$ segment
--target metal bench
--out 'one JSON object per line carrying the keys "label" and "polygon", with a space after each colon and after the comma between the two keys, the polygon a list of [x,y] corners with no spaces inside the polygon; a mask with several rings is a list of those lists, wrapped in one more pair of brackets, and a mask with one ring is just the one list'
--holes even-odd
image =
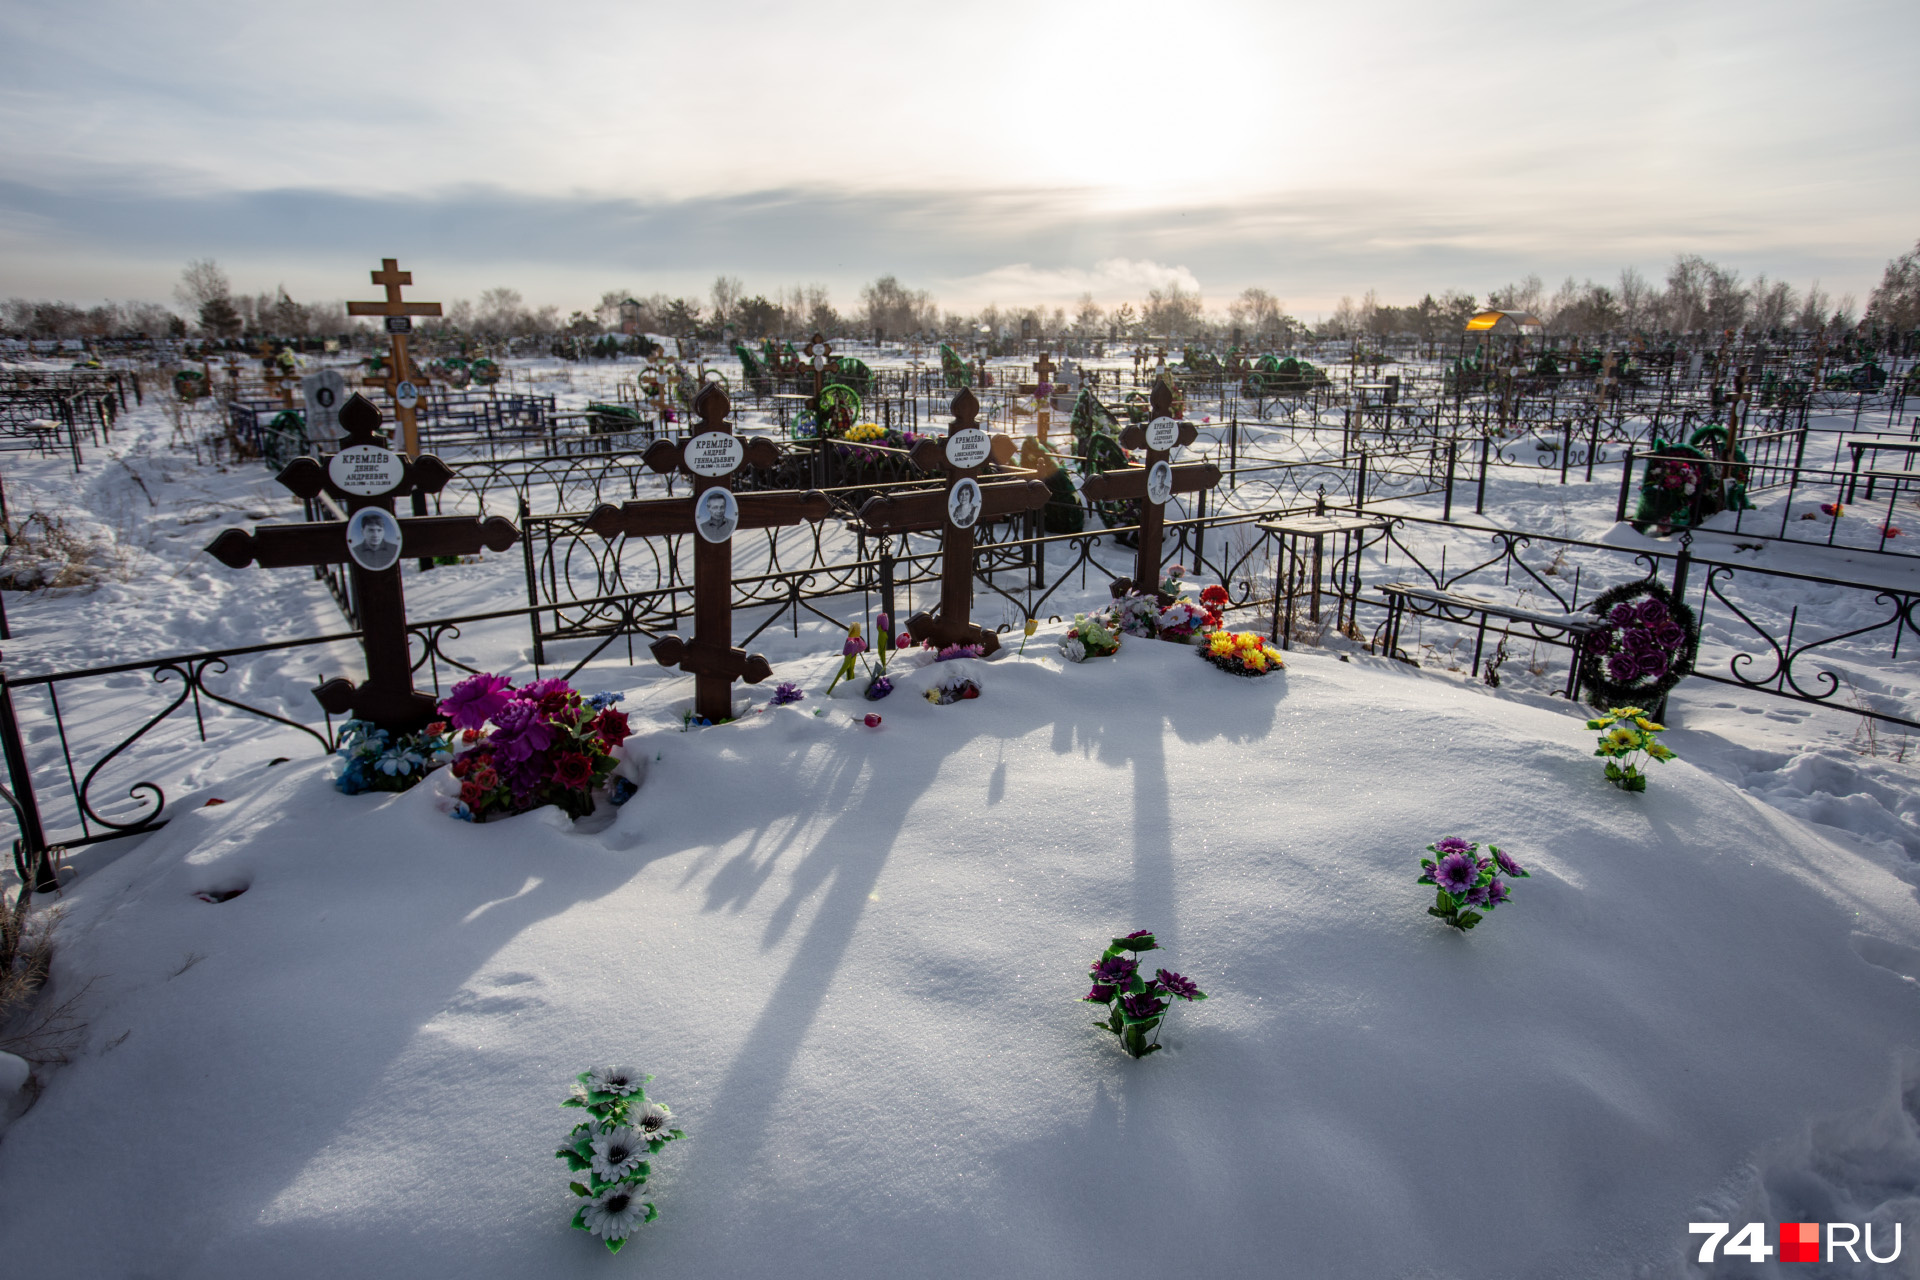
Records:
{"label": "metal bench", "polygon": [[[1388,583],[1379,588],[1388,601],[1388,616],[1385,626],[1385,653],[1413,662],[1400,648],[1401,630],[1406,614],[1463,624],[1478,618],[1472,672],[1478,676],[1485,638],[1491,617],[1531,627],[1530,639],[1549,639],[1556,635],[1571,636],[1572,657],[1564,693],[1570,700],[1578,697],[1581,653],[1588,635],[1608,625],[1604,619],[1590,614],[1540,612],[1468,595],[1407,583]],[[1516,634],[1512,629],[1500,628],[1502,638]]]}

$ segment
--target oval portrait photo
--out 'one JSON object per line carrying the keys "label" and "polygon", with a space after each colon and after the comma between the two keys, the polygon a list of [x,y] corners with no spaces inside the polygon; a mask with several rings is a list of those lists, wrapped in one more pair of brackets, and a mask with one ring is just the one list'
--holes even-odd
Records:
{"label": "oval portrait photo", "polygon": [[1147,479],[1146,490],[1148,500],[1157,505],[1164,505],[1171,498],[1173,490],[1173,480],[1170,463],[1163,460],[1155,463],[1149,471]]}
{"label": "oval portrait photo", "polygon": [[347,521],[347,539],[349,553],[354,562],[364,569],[377,572],[392,568],[400,557],[402,532],[397,520],[392,513],[377,507],[368,507],[357,512]]}
{"label": "oval portrait photo", "polygon": [[964,477],[955,483],[949,494],[949,520],[956,528],[970,528],[975,524],[981,512],[981,493],[979,484],[972,477]]}
{"label": "oval portrait photo", "polygon": [[738,502],[733,493],[723,485],[708,489],[697,498],[695,504],[696,530],[700,537],[711,543],[725,542],[731,538],[737,526],[739,518]]}

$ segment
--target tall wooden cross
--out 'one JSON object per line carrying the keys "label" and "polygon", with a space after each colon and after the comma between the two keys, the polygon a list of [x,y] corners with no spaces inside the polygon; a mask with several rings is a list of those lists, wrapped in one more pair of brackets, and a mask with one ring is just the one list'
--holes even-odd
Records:
{"label": "tall wooden cross", "polygon": [[1017,389],[1023,394],[1035,396],[1036,404],[1033,413],[1035,420],[1035,435],[1044,444],[1047,440],[1051,418],[1052,374],[1056,371],[1048,352],[1042,349],[1034,365],[1036,382],[1029,384],[1021,384]]}
{"label": "tall wooden cross", "polygon": [[340,452],[323,458],[298,457],[278,473],[278,482],[307,500],[326,492],[346,503],[347,520],[226,529],[206,549],[227,566],[269,568],[349,564],[368,676],[359,686],[344,677],[326,681],[314,693],[327,712],[367,720],[397,732],[412,732],[436,717],[436,698],[414,689],[400,566],[402,556],[437,556],[508,550],[519,538],[519,530],[503,517],[451,516],[394,518],[395,497],[439,492],[455,474],[433,455],[410,457],[386,448],[380,436],[382,417],[371,401],[356,393],[339,412],[345,438]]}
{"label": "tall wooden cross", "polygon": [[762,436],[741,441],[726,418],[731,404],[722,387],[712,382],[695,397],[694,410],[700,421],[696,434],[683,440],[656,439],[642,456],[655,473],[678,471],[692,479],[692,496],[600,505],[584,523],[603,538],[694,534],[694,636],[690,642],[673,633],[656,640],[649,649],[661,666],[675,666],[695,676],[695,715],[715,723],[734,718],[731,687],[737,677],[756,684],[772,674],[766,658],[732,646],[732,535],[736,530],[767,528],[826,518],[831,503],[820,491],[776,491],[733,494],[734,476],[745,466],[773,467],[780,461],[776,444]]}
{"label": "tall wooden cross", "polygon": [[907,621],[907,630],[917,642],[937,641],[940,645],[977,644],[986,656],[1000,647],[997,635],[970,622],[974,565],[974,531],[979,521],[1041,508],[1049,498],[1046,484],[1036,480],[1013,480],[983,484],[978,479],[990,462],[1005,464],[1013,458],[1013,443],[1006,435],[989,435],[976,425],[980,404],[971,389],[962,388],[951,402],[952,419],[945,439],[925,437],[915,445],[911,460],[924,471],[943,471],[948,479],[942,489],[872,497],[861,507],[860,520],[870,530],[884,535],[943,528],[941,599],[938,616],[920,612]]}
{"label": "tall wooden cross", "polygon": [[412,285],[411,272],[398,269],[397,259],[383,259],[382,269],[371,273],[372,283],[384,286],[386,295],[383,302],[348,301],[347,309],[349,316],[383,316],[385,330],[390,337],[392,357],[387,378],[366,378],[366,384],[384,386],[395,405],[402,428],[403,449],[407,454],[418,456],[420,445],[415,407],[419,397],[419,385],[424,379],[410,361],[408,342],[413,317],[439,317],[442,313],[441,303],[433,302],[405,302],[401,296],[402,286]]}
{"label": "tall wooden cross", "polygon": [[813,371],[814,383],[814,407],[817,412],[819,397],[824,388],[825,371],[833,350],[832,344],[824,339],[820,332],[816,331],[807,345],[805,351],[810,360]]}
{"label": "tall wooden cross", "polygon": [[1215,488],[1222,477],[1219,468],[1210,462],[1173,465],[1169,457],[1175,445],[1192,445],[1198,432],[1192,423],[1173,419],[1172,394],[1164,379],[1156,381],[1150,396],[1152,417],[1146,424],[1130,424],[1120,435],[1120,444],[1129,449],[1145,449],[1143,465],[1103,472],[1087,479],[1081,491],[1087,499],[1098,502],[1134,499],[1141,503],[1140,530],[1132,590],[1155,594],[1160,580],[1165,504],[1175,492],[1194,492]]}

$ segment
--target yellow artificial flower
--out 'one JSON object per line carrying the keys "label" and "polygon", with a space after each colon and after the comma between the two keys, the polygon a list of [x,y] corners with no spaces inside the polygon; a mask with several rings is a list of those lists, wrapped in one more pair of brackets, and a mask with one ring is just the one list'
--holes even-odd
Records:
{"label": "yellow artificial flower", "polygon": [[1624,707],[1615,709],[1610,713],[1614,718],[1625,719],[1643,716],[1647,714],[1645,709],[1637,707]]}
{"label": "yellow artificial flower", "polygon": [[1036,632],[1039,624],[1037,618],[1029,618],[1025,620],[1024,633],[1027,637],[1033,636]]}
{"label": "yellow artificial flower", "polygon": [[1250,632],[1242,632],[1234,636],[1234,643],[1237,648],[1249,650],[1256,650],[1262,647],[1262,640],[1257,634]]}
{"label": "yellow artificial flower", "polygon": [[1608,744],[1622,751],[1633,750],[1641,745],[1641,735],[1632,728],[1623,724],[1616,726],[1608,732],[1605,739]]}
{"label": "yellow artificial flower", "polygon": [[1651,743],[1647,749],[1649,755],[1656,760],[1663,762],[1676,758],[1676,753],[1669,748],[1659,743]]}
{"label": "yellow artificial flower", "polygon": [[1210,651],[1217,656],[1223,656],[1232,652],[1234,648],[1234,641],[1231,634],[1224,632],[1214,632],[1209,640]]}
{"label": "yellow artificial flower", "polygon": [[1634,717],[1634,724],[1643,732],[1654,733],[1665,731],[1665,726],[1655,723],[1643,716]]}

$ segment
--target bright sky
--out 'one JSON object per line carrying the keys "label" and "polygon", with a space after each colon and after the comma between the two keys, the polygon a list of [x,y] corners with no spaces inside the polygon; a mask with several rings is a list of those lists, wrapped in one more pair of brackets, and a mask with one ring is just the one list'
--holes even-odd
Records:
{"label": "bright sky", "polygon": [[283,283],[299,298],[358,296],[379,257],[399,255],[430,297],[449,299],[501,284],[570,310],[613,288],[703,293],[716,273],[741,276],[751,293],[822,280],[845,308],[861,282],[890,271],[954,309],[1095,295],[1114,303],[1170,279],[1202,290],[1211,308],[1256,283],[1305,316],[1373,287],[1390,303],[1453,287],[1479,294],[1529,272],[1610,279],[1628,263],[1657,279],[1678,251],[1864,298],[1885,262],[1920,238],[1920,5],[1908,0],[1477,4],[1244,2],[730,3],[251,3],[10,0],[0,11],[0,295],[165,298],[186,259],[212,255],[248,291]]}

